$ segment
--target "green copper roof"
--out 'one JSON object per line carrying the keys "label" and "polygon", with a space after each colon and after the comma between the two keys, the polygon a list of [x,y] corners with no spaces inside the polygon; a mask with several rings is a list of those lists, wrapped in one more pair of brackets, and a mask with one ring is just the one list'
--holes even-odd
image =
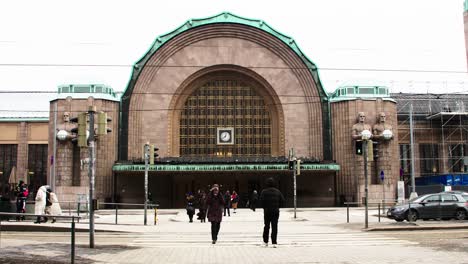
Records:
{"label": "green copper roof", "polygon": [[[158,164],[149,166],[149,171],[253,171],[276,171],[280,170],[283,171],[288,171],[288,164],[190,164],[172,165]],[[301,164],[301,170],[306,171],[339,171],[341,167],[337,164]],[[145,165],[120,165],[118,164],[113,166],[113,171],[145,171]]]}
{"label": "green copper roof", "polygon": [[63,99],[70,95],[72,98],[81,99],[86,99],[90,96],[93,96],[94,98],[111,100],[114,101],[118,101],[117,95],[112,88],[106,85],[100,84],[68,84],[58,86],[57,99]]}
{"label": "green copper roof", "polygon": [[362,99],[366,99],[381,98],[394,101],[394,100],[390,98],[390,95],[388,87],[382,86],[343,86],[336,89],[330,96],[330,101],[333,102],[348,100]]}
{"label": "green copper roof", "polygon": [[44,122],[48,122],[50,118],[46,117],[0,117],[0,122],[35,122],[39,123]]}
{"label": "green copper roof", "polygon": [[217,15],[210,17],[198,19],[191,19],[175,30],[164,35],[157,37],[152,46],[142,58],[134,65],[134,69],[127,89],[133,89],[134,82],[138,77],[141,71],[140,71],[155,52],[167,42],[176,36],[188,30],[198,27],[211,24],[218,24],[222,23],[239,24],[253,27],[269,33],[282,41],[296,53],[304,63],[311,73],[318,87],[319,91],[318,91],[324,100],[328,100],[328,96],[322,87],[316,65],[310,60],[306,56],[300,49],[294,40],[294,39],[275,30],[262,20],[250,19],[235,15],[228,12],[224,12]]}
{"label": "green copper roof", "polygon": [[468,1],[466,0],[464,2],[464,11],[468,11]]}

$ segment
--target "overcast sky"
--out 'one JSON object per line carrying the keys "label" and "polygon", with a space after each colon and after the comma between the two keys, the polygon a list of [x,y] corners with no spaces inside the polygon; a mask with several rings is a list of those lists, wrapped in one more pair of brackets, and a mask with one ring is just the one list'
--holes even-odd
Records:
{"label": "overcast sky", "polygon": [[[131,66],[145,54],[156,37],[172,31],[191,18],[203,18],[227,11],[243,17],[263,20],[276,30],[293,38],[308,58],[318,66],[321,79],[326,90],[331,92],[341,85],[388,85],[392,92],[416,92],[425,93],[468,92],[468,85],[463,20],[463,0],[353,0],[263,1],[257,0],[137,1],[59,1],[1,1],[0,9],[0,91],[15,90],[56,91],[58,85],[74,83],[97,83],[110,85],[117,91],[124,91],[131,74]],[[23,111],[41,109],[47,110],[48,101],[41,102],[41,95],[34,96],[35,103],[29,102],[27,97],[19,103],[15,95],[0,93],[0,110],[19,107]],[[95,67],[74,65],[106,65]]]}

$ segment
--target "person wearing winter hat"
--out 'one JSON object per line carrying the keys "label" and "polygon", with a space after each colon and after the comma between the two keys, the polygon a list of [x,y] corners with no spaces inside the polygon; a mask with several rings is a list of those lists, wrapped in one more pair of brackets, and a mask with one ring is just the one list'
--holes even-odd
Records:
{"label": "person wearing winter hat", "polygon": [[280,191],[275,187],[275,182],[273,178],[268,178],[266,181],[266,188],[262,190],[260,197],[260,203],[264,210],[264,223],[263,238],[264,246],[268,246],[269,235],[270,223],[272,228],[271,236],[271,240],[273,247],[277,248],[277,236],[278,226],[279,212],[279,208],[283,206],[284,202],[284,197]]}
{"label": "person wearing winter hat", "polygon": [[217,241],[223,214],[223,210],[225,203],[223,196],[220,193],[218,184],[213,184],[213,185],[206,199],[207,215],[208,221],[211,222],[211,230],[212,244],[215,244]]}

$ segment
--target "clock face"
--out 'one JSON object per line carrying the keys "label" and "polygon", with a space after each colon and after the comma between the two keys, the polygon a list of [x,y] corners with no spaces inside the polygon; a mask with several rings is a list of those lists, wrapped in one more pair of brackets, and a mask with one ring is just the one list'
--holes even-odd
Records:
{"label": "clock face", "polygon": [[225,131],[221,133],[220,136],[220,140],[224,142],[229,142],[229,141],[231,137],[230,133],[226,131]]}
{"label": "clock face", "polygon": [[222,128],[218,128],[217,131],[217,144],[220,145],[230,145],[234,144],[234,129],[230,127],[224,127]]}

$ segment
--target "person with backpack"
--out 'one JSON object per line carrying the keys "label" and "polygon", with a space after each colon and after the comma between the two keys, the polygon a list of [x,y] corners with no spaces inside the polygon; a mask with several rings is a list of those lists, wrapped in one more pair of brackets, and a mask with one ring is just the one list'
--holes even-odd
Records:
{"label": "person with backpack", "polygon": [[[15,193],[16,193],[17,200],[16,201],[16,208],[17,208],[16,212],[19,213],[26,213],[26,201],[29,194],[29,191],[24,181],[20,180]],[[16,219],[17,221],[24,220],[25,220],[25,217],[23,216],[17,216]]]}

